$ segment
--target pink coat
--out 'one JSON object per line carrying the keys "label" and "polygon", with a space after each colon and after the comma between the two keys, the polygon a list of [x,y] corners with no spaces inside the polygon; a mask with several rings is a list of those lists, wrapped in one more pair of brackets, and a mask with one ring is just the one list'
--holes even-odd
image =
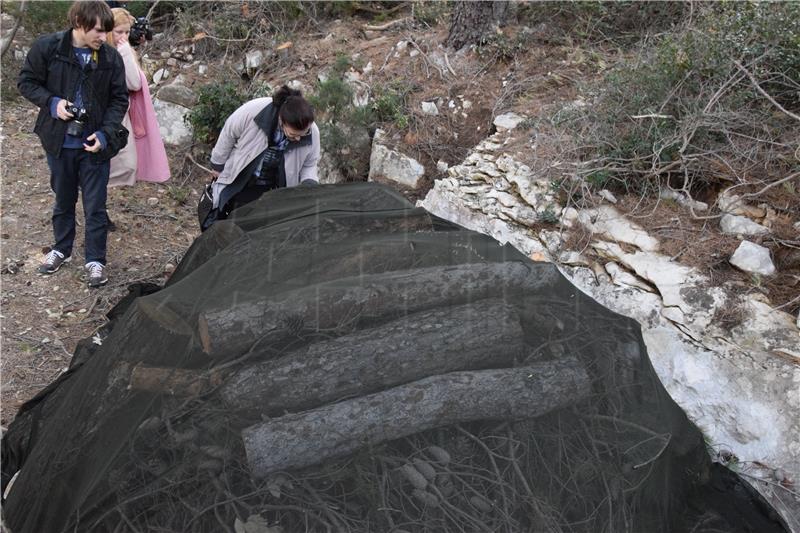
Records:
{"label": "pink coat", "polygon": [[136,145],[137,163],[137,180],[151,182],[166,182],[170,177],[170,168],[152,102],[145,74],[140,69],[141,85],[141,90],[130,92],[130,102],[129,113]]}

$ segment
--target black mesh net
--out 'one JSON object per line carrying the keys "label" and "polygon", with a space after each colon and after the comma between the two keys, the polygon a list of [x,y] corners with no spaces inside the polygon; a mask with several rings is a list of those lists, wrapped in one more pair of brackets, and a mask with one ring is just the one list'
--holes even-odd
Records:
{"label": "black mesh net", "polygon": [[5,520],[14,533],[70,532],[219,531],[608,531],[783,531],[772,513],[736,476],[710,463],[702,435],[667,394],[650,365],[637,324],[598,305],[575,288],[550,264],[532,262],[513,248],[430,215],[390,189],[373,183],[276,190],[240,209],[196,240],[165,287],[139,285],[112,311],[100,344],[88,339],[77,348],[70,370],[23,407],[3,440],[3,486],[19,470],[4,506]]}

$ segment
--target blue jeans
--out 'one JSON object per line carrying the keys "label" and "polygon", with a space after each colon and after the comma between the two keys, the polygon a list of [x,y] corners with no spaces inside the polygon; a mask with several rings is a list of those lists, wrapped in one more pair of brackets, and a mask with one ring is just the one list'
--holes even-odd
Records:
{"label": "blue jeans", "polygon": [[55,240],[54,249],[68,257],[71,256],[75,235],[75,216],[79,190],[82,191],[82,200],[85,218],[85,263],[94,261],[106,265],[107,228],[108,220],[106,208],[107,193],[110,165],[110,161],[96,162],[90,153],[82,149],[72,149],[62,148],[59,158],[47,154],[47,159],[51,172],[51,187],[56,197],[52,218]]}

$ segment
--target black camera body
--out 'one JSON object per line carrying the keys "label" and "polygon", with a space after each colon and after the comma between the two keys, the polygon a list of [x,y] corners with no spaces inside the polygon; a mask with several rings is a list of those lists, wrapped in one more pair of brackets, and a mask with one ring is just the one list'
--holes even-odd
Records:
{"label": "black camera body", "polygon": [[72,114],[73,118],[69,120],[66,131],[68,135],[81,138],[83,137],[85,121],[88,115],[88,114],[85,108],[81,108],[73,104],[68,104],[66,107],[66,111]]}
{"label": "black camera body", "polygon": [[148,21],[145,17],[138,17],[130,28],[129,41],[132,46],[137,46],[142,43],[143,36],[145,40],[150,41],[153,39],[153,34]]}

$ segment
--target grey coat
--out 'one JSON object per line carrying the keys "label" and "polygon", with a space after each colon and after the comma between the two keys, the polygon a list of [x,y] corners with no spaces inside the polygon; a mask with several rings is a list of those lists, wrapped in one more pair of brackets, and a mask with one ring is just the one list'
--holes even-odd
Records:
{"label": "grey coat", "polygon": [[[263,122],[264,112],[272,100],[269,96],[252,100],[239,107],[226,121],[211,155],[212,168],[221,172],[213,186],[214,207],[218,207],[218,202],[224,188],[234,182],[239,175],[269,146],[269,133]],[[305,180],[318,181],[317,166],[320,156],[320,134],[316,124],[312,123],[309,134],[311,138],[309,143],[305,138],[296,143],[290,142],[284,154],[284,168],[287,187],[293,187]]]}

